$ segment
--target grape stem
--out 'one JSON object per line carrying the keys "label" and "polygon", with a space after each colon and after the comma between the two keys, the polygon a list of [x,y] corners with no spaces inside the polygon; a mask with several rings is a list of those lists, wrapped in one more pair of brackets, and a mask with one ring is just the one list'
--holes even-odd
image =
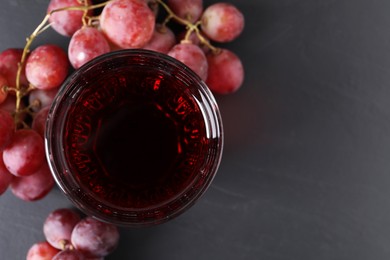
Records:
{"label": "grape stem", "polygon": [[25,110],[26,112],[27,113],[31,115],[35,114],[32,111],[33,108],[40,108],[41,106],[42,105],[40,100],[38,99],[36,99],[30,104],[29,105]]}
{"label": "grape stem", "polygon": [[69,250],[75,250],[74,246],[67,240],[65,239],[61,239],[59,242],[59,246],[60,246],[62,251]]}
{"label": "grape stem", "polygon": [[84,6],[74,6],[55,9],[46,14],[41,22],[32,33],[29,37],[26,38],[26,44],[25,44],[20,62],[18,64],[18,68],[16,76],[16,88],[8,88],[16,92],[16,103],[14,120],[16,129],[17,130],[21,124],[24,129],[26,125],[21,119],[21,114],[25,112],[21,107],[21,102],[22,98],[35,88],[30,84],[28,87],[22,86],[21,87],[20,80],[22,70],[25,65],[28,53],[30,52],[30,48],[33,42],[38,36],[52,25],[48,22],[50,17],[55,13],[63,11],[84,11],[83,20],[83,24],[85,25],[87,19],[88,11],[103,7],[113,0],[110,0],[99,4],[93,5],[89,5],[87,0],[84,0]]}
{"label": "grape stem", "polygon": [[[83,26],[88,26],[88,14],[89,10],[87,9],[85,9],[83,15],[82,20]],[[85,7],[88,7],[89,5],[89,1],[87,0],[81,0],[81,4],[84,4]]]}
{"label": "grape stem", "polygon": [[168,5],[161,0],[155,0],[155,3],[156,2],[162,6],[168,14],[168,15],[165,20],[164,19],[163,26],[164,26],[172,19],[181,24],[185,26],[186,26],[187,30],[186,34],[182,42],[191,42],[189,39],[192,33],[195,32],[196,35],[199,39],[202,44],[206,46],[214,53],[219,53],[220,49],[216,47],[213,46],[201,33],[199,27],[201,25],[201,21],[199,21],[194,24],[189,21],[178,16],[170,9]]}

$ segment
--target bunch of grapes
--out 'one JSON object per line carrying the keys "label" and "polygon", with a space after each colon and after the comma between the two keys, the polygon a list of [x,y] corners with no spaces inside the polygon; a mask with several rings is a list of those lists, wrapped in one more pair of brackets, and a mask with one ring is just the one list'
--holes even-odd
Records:
{"label": "bunch of grapes", "polygon": [[[46,45],[36,48],[28,57],[24,67],[18,72],[19,65],[23,55],[23,49],[9,49],[0,53],[0,82],[2,86],[0,94],[0,194],[4,193],[6,189],[10,186],[12,192],[18,197],[27,201],[33,201],[43,198],[54,187],[54,181],[45,157],[44,144],[44,129],[49,107],[59,87],[67,75],[68,71],[68,65],[67,56],[61,48],[53,45]],[[15,88],[18,84],[21,88]],[[25,95],[28,91],[29,95]]]}
{"label": "bunch of grapes", "polygon": [[[69,59],[74,68],[78,68],[90,60],[100,55],[114,50],[132,48],[143,48],[167,54],[183,62],[200,76],[214,93],[225,94],[235,92],[242,84],[244,76],[243,66],[237,55],[227,49],[214,47],[209,41],[221,43],[229,42],[237,38],[244,29],[244,15],[234,6],[227,3],[216,3],[204,9],[202,0],[168,0],[164,2],[160,0],[112,0],[104,3],[104,7],[100,15],[91,17],[88,13],[88,7],[83,13],[72,11],[54,13],[50,18],[53,27],[57,32],[71,37],[68,50]],[[55,8],[64,7],[72,1],[67,0],[52,0],[49,6],[48,12],[55,10]],[[169,25],[173,25],[177,32],[177,37]],[[83,5],[90,5],[85,0]],[[72,4],[79,2],[74,0]]]}
{"label": "bunch of grapes", "polygon": [[119,240],[119,232],[117,227],[113,225],[101,222],[90,217],[82,218],[73,210],[62,208],[54,211],[48,215],[43,225],[43,231],[46,241],[40,242],[33,245],[29,250],[27,254],[26,260],[41,260],[45,259],[62,260],[66,259],[71,260],[95,260],[102,259],[113,251],[117,247]]}

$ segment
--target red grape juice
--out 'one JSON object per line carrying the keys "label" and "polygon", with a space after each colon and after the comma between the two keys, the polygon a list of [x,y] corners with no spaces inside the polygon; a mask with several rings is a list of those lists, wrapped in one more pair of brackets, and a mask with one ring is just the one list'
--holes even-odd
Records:
{"label": "red grape juice", "polygon": [[204,120],[199,108],[191,96],[179,92],[180,86],[176,86],[177,82],[150,75],[139,77],[121,75],[96,82],[94,87],[82,94],[71,108],[66,124],[65,147],[66,157],[72,170],[83,187],[89,190],[106,202],[123,207],[142,208],[160,204],[178,195],[190,184],[200,167],[197,163],[203,163],[204,158],[207,154],[208,141],[205,137],[205,129]]}
{"label": "red grape juice", "polygon": [[145,50],[124,50],[102,56],[78,69],[74,75],[67,79],[54,101],[49,113],[46,130],[46,151],[53,176],[61,189],[75,205],[86,213],[108,222],[130,226],[141,226],[162,223],[176,216],[192,205],[205,191],[214,177],[220,162],[222,151],[222,128],[219,111],[213,98],[203,81],[181,63],[168,56]]}

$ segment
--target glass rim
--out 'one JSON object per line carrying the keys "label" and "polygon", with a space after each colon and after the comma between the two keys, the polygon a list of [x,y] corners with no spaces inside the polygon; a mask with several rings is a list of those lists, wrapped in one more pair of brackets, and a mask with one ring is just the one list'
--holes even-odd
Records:
{"label": "glass rim", "polygon": [[[61,87],[50,108],[46,124],[45,141],[45,148],[50,169],[57,185],[71,202],[82,211],[88,215],[92,215],[98,219],[107,222],[118,225],[135,227],[144,226],[148,226],[162,223],[179,215],[192,206],[205,192],[213,180],[221,162],[223,147],[223,129],[221,117],[218,106],[214,97],[206,85],[194,72],[181,62],[164,54],[152,51],[140,49],[129,49],[111,52],[100,56],[82,66],[66,79]],[[202,104],[197,103],[200,108],[204,103],[208,106],[202,110],[204,120],[211,121],[204,123],[212,135],[216,135],[218,142],[212,158],[206,160],[212,160],[212,166],[203,183],[200,188],[194,189],[193,184],[197,182],[197,179],[204,177],[199,174],[181,193],[172,200],[163,203],[157,207],[149,208],[140,208],[134,209],[119,207],[95,198],[91,191],[86,192],[74,178],[71,173],[64,157],[63,144],[63,135],[65,119],[67,117],[57,118],[58,113],[64,110],[67,114],[67,109],[63,107],[63,103],[69,99],[77,97],[81,91],[72,92],[76,82],[88,71],[93,69],[100,64],[111,61],[115,59],[130,57],[138,56],[144,58],[152,58],[156,60],[161,60],[170,66],[174,66],[184,73],[185,76],[196,82],[196,88],[202,95]],[[173,210],[170,214],[161,219],[157,219],[152,217],[148,218],[151,211],[155,212],[168,205]],[[184,198],[192,191],[196,192],[186,202]],[[103,211],[110,210],[114,215],[108,216]],[[140,215],[144,218],[142,222],[136,220]],[[146,66],[148,65],[140,62],[139,66]],[[60,143],[57,137],[60,132]],[[72,93],[72,97],[66,94]]]}

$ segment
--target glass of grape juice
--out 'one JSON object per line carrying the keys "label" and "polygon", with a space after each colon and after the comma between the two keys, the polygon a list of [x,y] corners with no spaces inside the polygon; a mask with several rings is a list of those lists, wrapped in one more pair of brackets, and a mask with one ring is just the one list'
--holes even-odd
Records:
{"label": "glass of grape juice", "polygon": [[85,213],[104,221],[119,225],[130,226],[148,226],[162,223],[175,217],[189,208],[207,189],[215,175],[221,159],[223,144],[223,131],[220,113],[214,98],[203,81],[192,71],[182,63],[163,54],[144,50],[122,50],[100,56],[79,69],[65,81],[54,101],[49,112],[46,128],[46,151],[52,173],[59,187],[72,202]]}

